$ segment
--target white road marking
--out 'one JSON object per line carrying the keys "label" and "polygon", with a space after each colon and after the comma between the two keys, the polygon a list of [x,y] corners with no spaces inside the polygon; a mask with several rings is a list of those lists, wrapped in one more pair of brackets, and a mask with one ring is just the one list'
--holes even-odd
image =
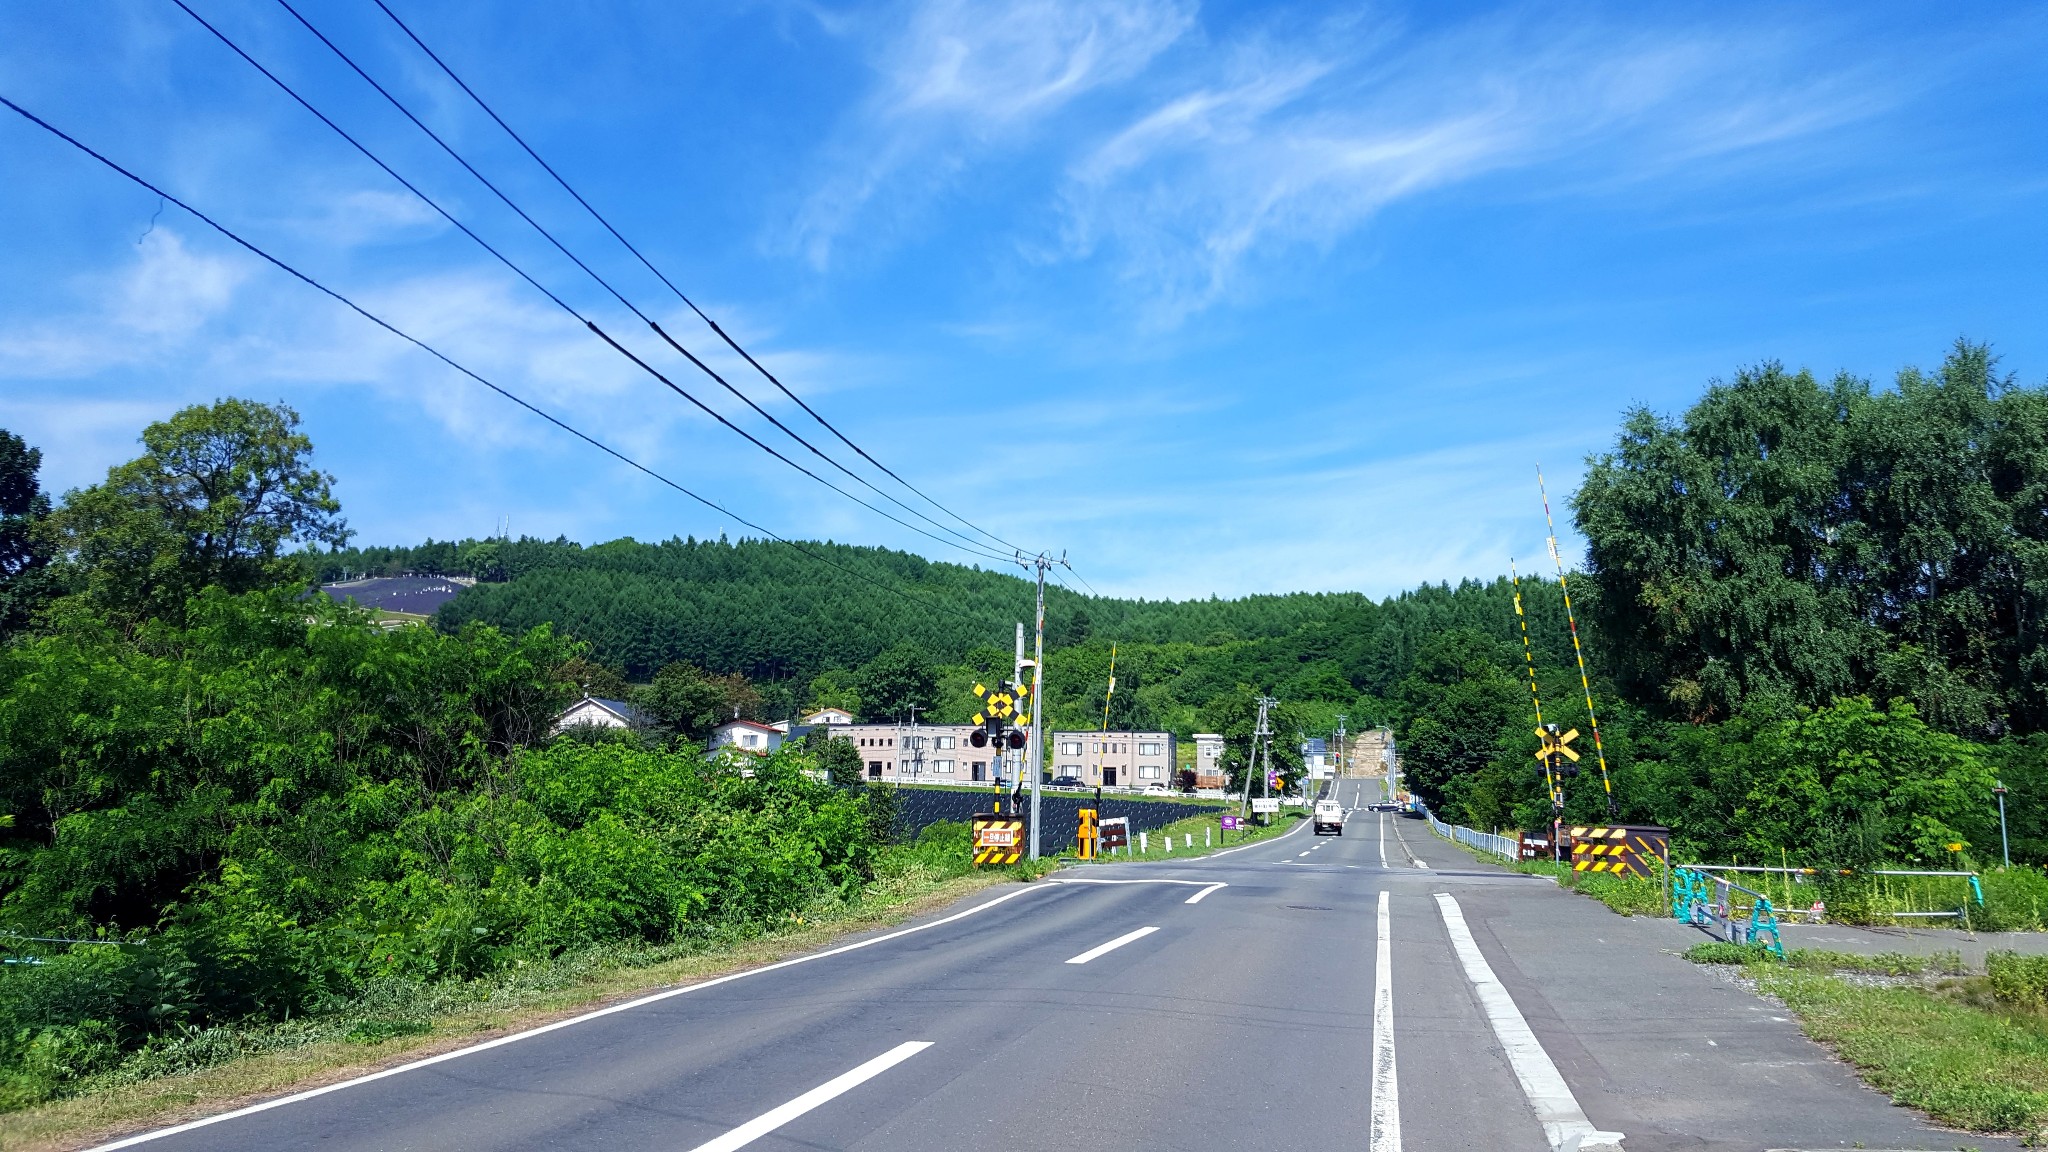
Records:
{"label": "white road marking", "polygon": [[1224,882],[1217,882],[1190,896],[1184,903],[1190,905],[1200,903],[1204,898],[1217,890],[1227,886]]}
{"label": "white road marking", "polygon": [[[1222,850],[1211,854],[1203,859],[1210,859],[1252,848],[1270,846],[1269,842],[1262,841]],[[1282,834],[1270,843],[1275,843],[1293,835],[1303,827],[1308,825],[1310,821],[1305,820],[1297,823],[1295,827]]]}
{"label": "white road marking", "polygon": [[1457,955],[1554,1152],[1621,1152],[1623,1134],[1596,1130],[1481,952],[1454,898],[1447,893],[1434,894]]}
{"label": "white road marking", "polygon": [[932,1046],[932,1042],[915,1041],[904,1043],[879,1056],[696,1148],[691,1152],[732,1152],[770,1133],[809,1111],[827,1102]]}
{"label": "white road marking", "polygon": [[1041,885],[1029,885],[947,917],[845,945],[655,993],[522,1031],[338,1082],[271,1099],[239,1109],[132,1136],[93,1148],[90,1152],[109,1152],[250,1115],[525,1040],[592,1020],[741,979],[854,951],[961,920],[1032,892],[1053,890]]}
{"label": "white road marking", "polygon": [[1379,850],[1380,862],[1383,867],[1387,865],[1385,844],[1386,830],[1386,817],[1385,813],[1379,813]]}
{"label": "white road marking", "polygon": [[1373,1017],[1373,1052],[1369,1152],[1401,1152],[1401,1142],[1395,1045],[1393,1031],[1393,1006],[1391,968],[1390,892],[1379,893]]}
{"label": "white road marking", "polygon": [[1076,965],[1084,964],[1125,945],[1158,931],[1158,926],[1146,926],[1133,931],[1097,946],[1069,959],[1064,963]]}
{"label": "white road marking", "polygon": [[1297,858],[1306,856],[1310,853],[1308,851],[1304,851],[1304,852],[1297,854]]}

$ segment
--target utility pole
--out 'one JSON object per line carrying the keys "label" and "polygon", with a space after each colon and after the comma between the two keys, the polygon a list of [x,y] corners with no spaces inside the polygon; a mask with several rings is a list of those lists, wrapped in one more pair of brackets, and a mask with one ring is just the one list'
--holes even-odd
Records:
{"label": "utility pole", "polygon": [[[1043,714],[1045,703],[1044,633],[1045,629],[1045,579],[1047,570],[1055,564],[1066,565],[1065,553],[1057,560],[1042,552],[1027,560],[1019,553],[1017,561],[1021,566],[1036,571],[1035,645],[1031,666],[1033,670],[1031,722],[1026,758],[1031,783],[1030,859],[1040,859],[1042,841],[1041,818],[1041,793],[1043,756]],[[1020,682],[1022,665],[1022,629],[1020,624],[1018,636],[1018,659]]]}
{"label": "utility pole", "polygon": [[1257,699],[1258,713],[1255,728],[1249,743],[1246,767],[1247,772],[1240,815],[1248,814],[1252,775],[1261,774],[1261,797],[1270,795],[1270,789],[1260,767],[1260,753],[1263,739],[1266,756],[1266,767],[1270,769],[1270,743],[1269,710],[1278,700],[1263,695]]}
{"label": "utility pole", "polygon": [[908,738],[912,765],[912,782],[918,782],[921,777],[922,764],[924,759],[922,737],[919,733],[916,717],[917,705],[909,704],[911,719],[911,734]]}

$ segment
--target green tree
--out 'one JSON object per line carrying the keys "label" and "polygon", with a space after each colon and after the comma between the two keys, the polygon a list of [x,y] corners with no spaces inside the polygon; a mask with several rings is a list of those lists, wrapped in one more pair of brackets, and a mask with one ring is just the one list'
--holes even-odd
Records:
{"label": "green tree", "polygon": [[859,748],[849,739],[833,736],[824,726],[815,727],[806,735],[805,749],[813,755],[833,786],[843,789],[860,787],[865,783],[864,766]]}
{"label": "green tree", "polygon": [[759,694],[745,676],[738,674],[714,675],[686,662],[677,662],[662,669],[648,686],[633,691],[632,702],[685,740],[696,741],[706,738],[717,725],[736,718],[758,719],[762,702]]}
{"label": "green tree", "polygon": [[0,642],[24,628],[55,591],[48,569],[49,551],[38,535],[40,522],[50,513],[49,501],[37,482],[42,453],[14,434],[0,428]]}
{"label": "green tree", "polygon": [[1403,779],[1411,791],[1437,806],[1453,793],[1453,783],[1481,769],[1494,759],[1503,736],[1520,723],[1526,710],[1527,688],[1505,669],[1509,666],[1505,647],[1493,638],[1471,629],[1452,629],[1426,642],[1408,676],[1403,680],[1396,694],[1409,717],[1399,742]]}
{"label": "green tree", "polygon": [[331,491],[332,477],[311,467],[312,441],[297,430],[300,416],[290,408],[228,398],[209,406],[191,406],[143,430],[144,455],[109,470],[105,483],[67,494],[63,506],[47,518],[45,537],[54,547],[68,580],[98,608],[121,618],[176,617],[190,595],[207,586],[238,592],[290,582],[299,576],[298,565],[279,557],[283,545],[294,541],[341,546],[349,535]]}
{"label": "green tree", "polygon": [[854,674],[842,669],[830,669],[819,674],[809,682],[807,710],[816,711],[828,708],[839,708],[857,717],[862,715],[862,699],[855,685]]}
{"label": "green tree", "polygon": [[871,720],[909,720],[912,708],[929,715],[938,705],[938,668],[929,655],[916,646],[898,645],[862,666],[856,675],[855,682],[865,716]]}

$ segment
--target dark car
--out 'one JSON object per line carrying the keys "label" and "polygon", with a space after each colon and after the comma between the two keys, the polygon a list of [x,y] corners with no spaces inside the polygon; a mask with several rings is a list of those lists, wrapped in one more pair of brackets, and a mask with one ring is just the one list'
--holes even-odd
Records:
{"label": "dark car", "polygon": [[1049,781],[1049,786],[1056,788],[1072,788],[1077,789],[1086,787],[1080,777],[1069,775],[1055,776]]}

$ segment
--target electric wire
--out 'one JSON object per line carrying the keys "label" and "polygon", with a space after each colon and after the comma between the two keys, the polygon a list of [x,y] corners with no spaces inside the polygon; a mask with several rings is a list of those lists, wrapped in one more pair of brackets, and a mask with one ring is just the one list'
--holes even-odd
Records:
{"label": "electric wire", "polygon": [[786,435],[843,474],[904,511],[980,550],[986,546],[901,501],[816,447],[690,352],[605,278],[587,264],[397,98],[287,0],[278,0],[279,5],[385,100],[511,210],[622,305],[720,386]]}
{"label": "electric wire", "polygon": [[401,339],[417,347],[458,372],[589,445],[712,510],[828,566],[924,607],[934,607],[978,624],[985,622],[941,601],[919,597],[836,562],[741,515],[628,456],[468,368],[432,346],[406,332],[233,231],[210,216],[168,192],[33,113],[2,94],[0,103],[133,183],[173,204],[247,251]]}
{"label": "electric wire", "polygon": [[[622,345],[467,226],[345,130],[183,1],[171,1],[299,104],[395,180],[538,291],[617,350],[625,352]],[[993,560],[1008,559],[992,552],[976,550],[934,534],[897,517],[826,480],[759,440],[637,357],[627,353],[628,358],[707,415],[778,460],[833,491],[891,521],[945,545]],[[694,364],[709,373],[709,368],[685,351]]]}
{"label": "electric wire", "polygon": [[1023,550],[1018,546],[960,516],[887,467],[834,426],[782,382],[697,305],[614,226],[551,165],[395,13],[381,0],[373,0],[379,9],[569,195],[723,341],[792,402],[864,460],[942,512],[984,536],[1008,548]]}

